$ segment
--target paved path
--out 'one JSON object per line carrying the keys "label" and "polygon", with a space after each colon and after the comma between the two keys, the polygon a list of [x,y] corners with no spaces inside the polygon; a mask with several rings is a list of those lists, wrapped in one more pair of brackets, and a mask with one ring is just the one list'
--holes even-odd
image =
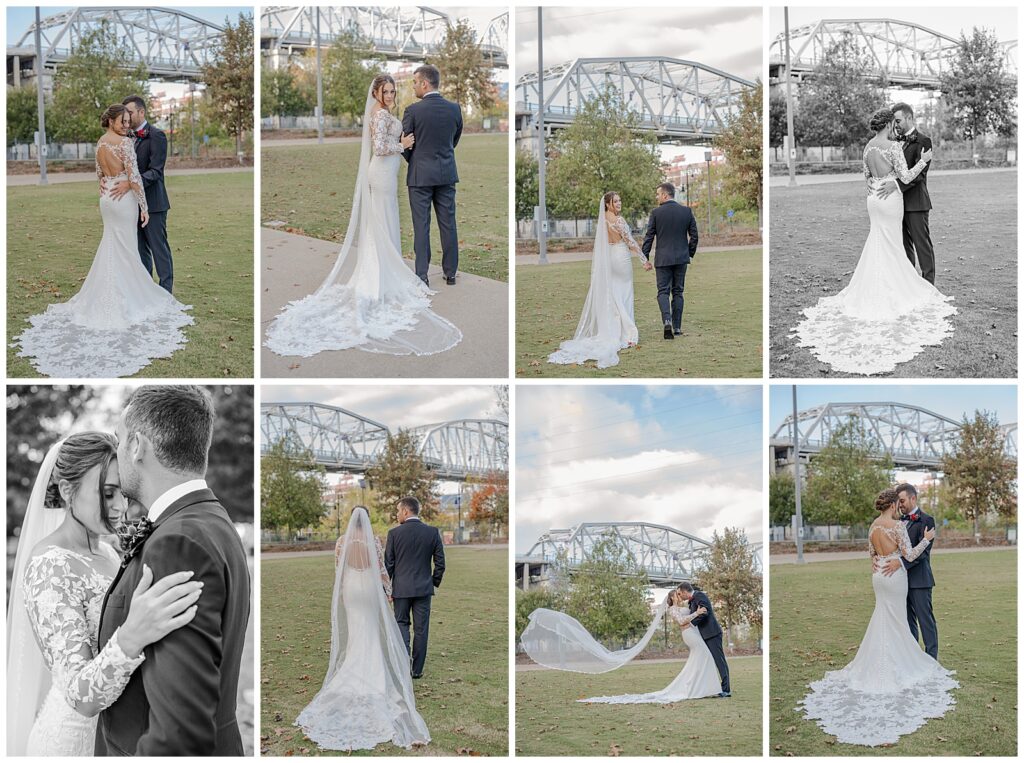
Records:
{"label": "paved path", "polygon": [[[526,663],[515,662],[515,672],[526,672],[546,670],[552,670],[544,666],[532,662]],[[684,659],[682,657],[670,658],[638,659],[631,664],[635,665],[659,664],[664,663],[680,662]],[[758,654],[756,655],[728,656],[726,660],[730,661],[753,658],[762,659],[763,655]]]}
{"label": "paved path", "polygon": [[[432,264],[427,276],[437,292],[432,301],[432,309],[455,324],[463,333],[463,340],[451,350],[428,356],[394,356],[355,349],[325,352],[309,358],[279,356],[261,346],[261,376],[271,378],[503,378],[508,376],[509,284],[461,272],[456,286],[446,286],[439,264]],[[336,243],[265,228],[261,232],[262,261],[261,332],[262,337],[273,318],[287,302],[302,298],[316,289],[331,270],[339,249]],[[355,267],[355,258],[348,258],[340,277],[347,278]]]}
{"label": "paved path", "polygon": [[[318,139],[314,137],[261,139],[260,144],[260,150],[264,149],[293,146],[312,146],[318,144]],[[357,143],[361,141],[361,136],[333,136],[324,138],[323,144],[334,144]],[[476,137],[492,135],[507,135],[507,133],[467,133],[463,134],[462,139],[471,139]]]}
{"label": "paved path", "polygon": [[[804,553],[804,561],[809,563],[835,561],[849,559],[867,559],[866,542],[863,550],[849,551]],[[992,551],[1018,550],[1016,546],[983,546],[981,547],[951,548],[936,547],[932,552],[933,554],[974,553]],[[792,554],[769,554],[769,564],[795,564],[798,556],[793,552]]]}
{"label": "paved path", "polygon": [[[335,554],[333,549],[325,550],[297,551],[284,551],[280,552],[266,551],[261,550],[260,555],[261,562],[304,557],[328,556]],[[465,545],[446,546],[447,550],[456,549],[464,549],[474,551],[483,551],[504,550],[508,550],[508,544],[469,544]]]}
{"label": "paved path", "polygon": [[[864,176],[859,172],[850,172],[844,173],[797,175],[797,184],[801,186],[840,182],[864,182]],[[997,167],[995,168],[986,168],[955,170],[935,170],[928,173],[929,178],[938,176],[953,175],[999,173],[1017,173],[1017,167]],[[780,187],[784,188],[789,186],[789,175],[772,176],[770,178],[769,188],[775,188]]]}
{"label": "paved path", "polygon": [[[575,250],[571,251],[548,252],[549,263],[554,264],[581,261],[589,261],[592,257],[592,251],[585,251]],[[746,250],[760,248],[761,243],[747,246],[731,246],[703,247],[698,249],[698,258],[703,254]],[[539,254],[524,254],[515,256],[515,265],[538,265]]]}
{"label": "paved path", "polygon": [[[252,172],[254,171],[252,166],[240,167],[195,168],[187,169],[172,169],[165,171],[168,177],[191,175]],[[76,182],[97,182],[97,175],[93,172],[51,172],[47,174],[48,184],[56,184]],[[40,174],[27,174],[7,175],[6,182],[8,187],[15,186],[39,185]]]}

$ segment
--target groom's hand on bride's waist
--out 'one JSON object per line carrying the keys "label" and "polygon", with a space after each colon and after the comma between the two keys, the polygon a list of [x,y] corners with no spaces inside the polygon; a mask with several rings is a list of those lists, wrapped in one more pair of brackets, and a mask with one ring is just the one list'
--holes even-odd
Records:
{"label": "groom's hand on bride's waist", "polygon": [[109,190],[110,196],[115,200],[119,200],[131,190],[131,183],[127,180],[121,180]]}

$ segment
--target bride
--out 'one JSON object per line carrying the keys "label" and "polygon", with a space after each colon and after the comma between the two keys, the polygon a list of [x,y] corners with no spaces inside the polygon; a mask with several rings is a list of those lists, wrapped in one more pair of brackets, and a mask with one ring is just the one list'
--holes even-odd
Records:
{"label": "bride", "polygon": [[949,691],[960,686],[938,662],[921,649],[910,630],[907,618],[908,580],[906,570],[902,565],[889,577],[882,570],[887,560],[902,557],[911,562],[922,553],[935,536],[934,529],[925,530],[923,539],[917,546],[911,547],[909,536],[898,510],[899,497],[894,489],[885,489],[877,498],[875,507],[880,513],[869,530],[868,541],[873,568],[872,583],[875,595],[875,608],[854,660],[841,670],[827,672],[823,679],[810,684],[811,691],[802,701],[804,714],[841,743],[875,746],[896,743],[900,736],[914,732],[930,718],[942,717],[955,703]]}
{"label": "bride", "polygon": [[[38,372],[54,378],[110,378],[132,375],[158,358],[169,357],[187,341],[181,329],[194,321],[184,312],[192,307],[183,305],[155,282],[140,261],[138,246],[138,225],[148,225],[148,208],[132,140],[129,136],[129,114],[122,104],[111,105],[100,118],[106,131],[96,146],[96,170],[102,187],[99,204],[103,225],[103,234],[93,263],[80,291],[66,302],[49,305],[44,313],[29,317],[30,326],[14,342],[21,347],[17,355],[28,358]],[[104,191],[123,179],[130,181],[132,192],[116,200]]]}
{"label": "bride", "polygon": [[[392,113],[396,91],[394,79],[386,73],[377,75],[371,83],[364,112],[361,152],[348,229],[339,254],[329,275],[314,293],[285,306],[268,328],[266,346],[278,355],[308,357],[324,351],[356,348],[366,351],[398,355],[429,355],[449,350],[461,341],[461,330],[429,309],[433,293],[402,259],[397,192],[397,178],[402,152],[414,145],[414,135],[403,135],[401,123]],[[351,254],[355,260],[351,271],[342,272]]]}
{"label": "bride", "polygon": [[622,202],[617,192],[608,192],[603,197],[597,224],[591,268],[591,283],[577,328],[572,340],[563,341],[558,349],[547,358],[549,362],[557,364],[581,364],[588,360],[596,360],[598,369],[618,365],[618,350],[638,344],[638,332],[634,319],[634,301],[633,274],[630,256],[631,252],[642,260],[641,250],[632,236],[628,225],[621,215]]}
{"label": "bride", "polygon": [[391,582],[385,570],[379,543],[373,534],[369,516],[365,507],[357,506],[353,511],[346,533],[336,549],[336,571],[331,616],[332,627],[330,660],[322,688],[294,722],[322,749],[343,750],[371,749],[387,741],[404,748],[429,742],[430,736],[425,723],[416,709],[408,653],[389,605]]}
{"label": "bride", "polygon": [[98,631],[104,600],[120,561],[116,551],[99,537],[112,534],[125,509],[119,486],[115,439],[107,433],[87,432],[74,434],[50,448],[37,475],[21,529],[12,579],[7,625],[7,753],[14,756],[93,756],[98,713],[118,699],[137,667],[146,659],[142,649],[193,620],[202,583],[190,582],[192,571],[171,574],[154,583],[148,568],[131,598],[128,618],[102,649],[98,649]]}
{"label": "bride", "polygon": [[587,698],[578,701],[588,703],[622,704],[667,703],[719,695],[722,691],[720,677],[712,656],[698,629],[690,625],[690,621],[708,612],[703,606],[690,613],[676,590],[672,591],[664,602],[655,611],[654,619],[638,643],[628,649],[612,652],[596,641],[576,619],[564,613],[540,608],[529,615],[529,623],[520,640],[526,653],[537,663],[553,669],[587,673],[605,673],[623,666],[640,654],[647,645],[666,613],[682,628],[684,641],[689,649],[688,659],[677,677],[665,688],[656,692]]}
{"label": "bride", "polygon": [[821,298],[817,304],[802,311],[805,318],[793,329],[799,345],[809,348],[818,359],[838,371],[861,374],[891,373],[898,364],[912,359],[927,346],[940,344],[953,330],[949,317],[957,312],[949,300],[919,274],[906,256],[902,237],[903,193],[893,193],[882,199],[877,193],[884,185],[912,181],[932,159],[932,150],[925,150],[915,167],[908,168],[900,144],[892,140],[894,115],[890,109],[881,109],[872,116],[869,127],[876,133],[863,150],[863,171],[868,183],[867,209],[870,227],[861,256],[848,285],[835,296]]}

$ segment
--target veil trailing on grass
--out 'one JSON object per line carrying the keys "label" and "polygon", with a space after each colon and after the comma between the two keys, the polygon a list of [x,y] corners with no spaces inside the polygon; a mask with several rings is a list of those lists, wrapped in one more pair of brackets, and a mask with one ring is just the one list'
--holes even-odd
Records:
{"label": "veil trailing on grass", "polygon": [[531,658],[539,664],[552,669],[594,674],[605,673],[624,666],[640,654],[647,645],[664,617],[667,607],[664,602],[655,609],[653,619],[641,639],[629,649],[610,651],[597,641],[578,620],[564,613],[542,608],[536,610],[529,615],[529,622],[520,639],[524,649]]}

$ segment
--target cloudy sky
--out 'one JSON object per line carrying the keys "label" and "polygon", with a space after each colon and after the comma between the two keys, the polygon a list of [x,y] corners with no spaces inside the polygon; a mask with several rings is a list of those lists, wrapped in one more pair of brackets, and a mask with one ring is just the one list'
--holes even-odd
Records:
{"label": "cloudy sky", "polygon": [[[791,7],[789,14],[790,28],[816,22],[823,19],[852,19],[885,18],[915,23],[951,37],[958,37],[961,30],[968,31],[975,26],[995,30],[1000,40],[1012,40],[1017,38],[1017,11],[1013,8],[975,7],[963,2],[959,7],[936,7],[932,6],[910,7]],[[784,31],[784,9],[780,6],[769,8],[769,27],[771,40]]]}
{"label": "cloudy sky", "polygon": [[761,541],[763,447],[760,386],[554,386],[528,385],[516,389],[516,552],[525,553],[544,530],[569,527],[583,521],[644,521],[667,525],[705,538],[728,526],[743,528],[752,542]]}

